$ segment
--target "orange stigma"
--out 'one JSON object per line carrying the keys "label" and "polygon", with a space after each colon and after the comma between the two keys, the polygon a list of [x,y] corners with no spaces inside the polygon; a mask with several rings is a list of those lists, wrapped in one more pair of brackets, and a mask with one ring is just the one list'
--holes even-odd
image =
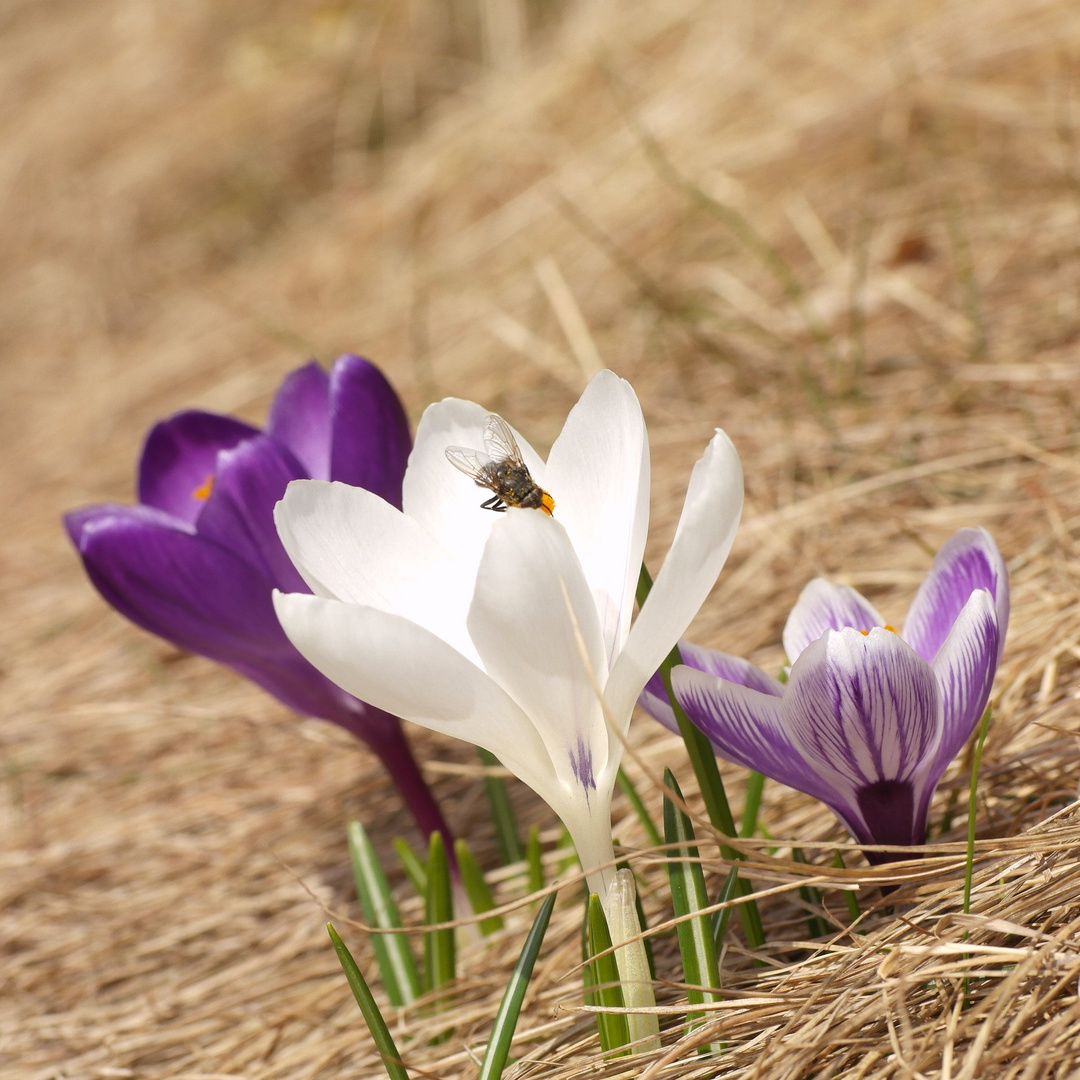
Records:
{"label": "orange stigma", "polygon": [[[898,633],[891,625],[886,624],[879,628],[882,628],[893,633]],[[868,636],[871,630],[860,630],[859,632],[864,636]]]}
{"label": "orange stigma", "polygon": [[202,484],[192,492],[192,498],[197,501],[204,502],[208,499],[213,489],[214,481],[214,475],[211,473]]}

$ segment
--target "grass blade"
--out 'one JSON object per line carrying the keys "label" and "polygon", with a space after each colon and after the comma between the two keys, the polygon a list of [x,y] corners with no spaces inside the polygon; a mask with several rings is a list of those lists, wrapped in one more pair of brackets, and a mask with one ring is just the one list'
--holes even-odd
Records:
{"label": "grass blade", "polygon": [[[807,920],[807,929],[808,935],[811,939],[828,936],[830,928],[826,920],[820,916],[810,913]],[[800,886],[799,891],[800,899],[810,908],[821,907],[822,901],[821,892],[814,886]],[[792,848],[792,860],[806,866],[808,864],[801,849]]]}
{"label": "grass blade", "polygon": [[406,873],[418,896],[422,898],[426,897],[428,889],[428,879],[427,870],[423,862],[412,848],[407,841],[400,837],[393,840],[393,845]]}
{"label": "grass blade", "polygon": [[444,843],[440,832],[431,833],[427,872],[428,886],[425,909],[425,920],[429,927],[425,932],[425,989],[431,991],[453,980],[456,974],[456,952],[454,931],[452,927],[431,929],[437,924],[450,922],[454,919],[450,873]]}
{"label": "grass blade", "polygon": [[618,785],[630,803],[643,827],[650,845],[656,848],[662,844],[662,838],[635,786],[623,769],[619,768],[617,775],[617,781]]}
{"label": "grass blade", "polygon": [[377,1050],[381,1056],[390,1080],[409,1080],[409,1076],[388,1028],[364,978],[350,952],[332,925],[327,922],[327,928],[336,953],[352,992],[370,1031]]}
{"label": "grass blade", "polygon": [[542,847],[537,826],[530,827],[526,851],[527,881],[527,889],[529,893],[538,892],[544,888],[545,881],[542,860]]}
{"label": "grass blade", "polygon": [[478,1080],[499,1080],[507,1060],[523,1001],[550,919],[557,895],[552,892],[542,903],[511,976],[498,1010],[479,1075]]}
{"label": "grass blade", "polygon": [[[713,924],[712,931],[715,948],[719,962],[723,941],[731,911],[731,907],[724,907],[716,911],[713,917]],[[737,868],[733,866],[728,875],[717,899],[716,904],[725,904],[731,900],[734,895],[738,879]]]}
{"label": "grass blade", "polygon": [[[402,927],[400,914],[391,892],[388,880],[369,837],[359,821],[349,821],[347,829],[348,844],[356,889],[365,921],[371,926],[388,929]],[[403,934],[373,934],[372,942],[384,989],[391,1003],[396,1006],[403,1006],[415,1000],[421,992],[420,978],[408,940]]]}
{"label": "grass blade", "polygon": [[[604,910],[599,898],[595,893],[590,893],[588,901],[588,920],[594,1003],[604,1008],[624,1008],[624,1000],[610,934]],[[596,1014],[601,1046],[605,1053],[615,1051],[618,1056],[628,1053],[629,1032],[626,1014],[601,1012]]]}
{"label": "grass blade", "polygon": [[[672,690],[671,673],[673,667],[682,663],[677,645],[660,666],[660,670],[667,695],[697,779],[710,822],[720,833],[732,837],[737,835],[733,818],[711,744],[705,735],[695,727],[679,704]],[[748,943],[752,949],[765,945],[764,931],[756,903],[752,900],[739,905],[739,912]],[[643,563],[640,571],[637,592],[638,606],[643,605],[652,585],[652,579]],[[733,862],[746,859],[742,853],[726,845],[721,845],[721,854],[726,861]],[[748,896],[751,891],[750,883],[740,878],[735,887],[739,896]]]}
{"label": "grass blade", "polygon": [[[853,924],[860,920],[861,916],[861,912],[856,894],[853,890],[847,889],[843,889],[843,894],[849,918]],[[846,868],[841,851],[834,851],[833,864],[835,868],[842,869]]]}
{"label": "grass blade", "polygon": [[742,818],[740,823],[739,834],[740,838],[752,838],[757,830],[757,820],[764,787],[765,777],[761,772],[751,771],[747,781]]}
{"label": "grass blade", "polygon": [[[503,780],[500,776],[484,775],[484,786],[490,809],[501,861],[504,866],[521,861],[523,854],[518,834],[516,822],[507,790]],[[484,749],[477,747],[480,762],[487,768],[499,767],[501,763],[495,755]]]}
{"label": "grass blade", "polygon": [[[464,839],[459,838],[455,842],[454,848],[462,884],[474,914],[479,915],[496,907],[490,887]],[[479,920],[478,927],[481,934],[485,936],[503,928],[504,924],[501,915]]]}
{"label": "grass blade", "polygon": [[[700,912],[710,906],[703,873],[699,863],[693,828],[689,819],[668,796],[664,799],[665,842],[669,845],[667,860],[674,912],[680,918]],[[719,995],[702,988],[720,989],[720,978],[714,937],[708,916],[704,914],[694,918],[685,919],[677,925],[678,940],[683,963],[685,981],[689,984],[688,999],[691,1005],[719,1000]],[[665,784],[681,798],[681,793],[671,770],[665,770]],[[691,1026],[704,1018],[704,1014],[691,1012],[687,1015]],[[719,1048],[714,1045],[700,1048],[706,1053]]]}

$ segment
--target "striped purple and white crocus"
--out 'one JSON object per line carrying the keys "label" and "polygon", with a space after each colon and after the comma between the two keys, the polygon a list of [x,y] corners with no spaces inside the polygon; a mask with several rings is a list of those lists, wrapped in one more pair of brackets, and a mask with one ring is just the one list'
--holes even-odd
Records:
{"label": "striped purple and white crocus", "polygon": [[336,723],[365,742],[386,766],[425,835],[437,829],[449,837],[443,818],[417,766],[398,718],[346,693],[319,672],[290,643],[273,612],[273,589],[307,589],[279,542],[273,519],[274,508],[290,481],[301,478],[333,479],[363,488],[398,507],[411,440],[407,419],[396,393],[378,368],[362,358],[348,353],[336,361],[329,375],[315,361],[288,374],[277,393],[264,431],[225,415],[186,410],[156,424],[147,435],[138,466],[137,505],[99,504],[68,513],[63,520],[91,581],[108,603],[134,623],[181,648],[230,666],[296,711]]}
{"label": "striped purple and white crocus", "polygon": [[[683,664],[671,673],[675,696],[692,721],[709,737],[718,755],[811,795],[828,805],[858,841],[868,845],[908,846],[924,842],[930,797],[948,765],[974,731],[986,707],[1003,645],[1009,614],[1009,587],[1005,563],[986,529],[961,529],[941,548],[915,598],[901,633],[888,626],[871,604],[854,589],[818,578],[806,585],[788,619],[782,639],[790,666],[786,685],[741,658],[681,643]],[[643,709],[674,730],[676,726],[659,674],[650,681],[640,699]],[[866,852],[872,864],[906,858],[900,852]]]}

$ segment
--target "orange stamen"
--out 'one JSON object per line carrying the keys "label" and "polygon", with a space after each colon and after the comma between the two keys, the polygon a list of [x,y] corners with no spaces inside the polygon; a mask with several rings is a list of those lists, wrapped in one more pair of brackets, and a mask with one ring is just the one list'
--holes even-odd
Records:
{"label": "orange stamen", "polygon": [[210,474],[206,479],[203,484],[193,491],[192,496],[195,500],[202,502],[206,501],[209,497],[213,489],[214,481],[214,475]]}
{"label": "orange stamen", "polygon": [[542,492],[541,503],[541,509],[549,516],[553,516],[553,512],[555,505],[554,500],[551,495],[546,492]]}
{"label": "orange stamen", "polygon": [[[893,633],[897,633],[896,629],[890,625],[886,624],[879,628],[882,628]],[[859,631],[863,636],[868,636],[870,632],[869,630],[861,630]]]}

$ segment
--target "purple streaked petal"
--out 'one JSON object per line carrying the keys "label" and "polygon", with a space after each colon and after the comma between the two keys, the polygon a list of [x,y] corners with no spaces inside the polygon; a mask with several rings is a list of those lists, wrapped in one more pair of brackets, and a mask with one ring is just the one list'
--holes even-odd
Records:
{"label": "purple streaked petal", "polygon": [[306,478],[330,479],[331,439],[330,406],[330,377],[315,360],[293,371],[286,377],[275,396],[265,432],[290,451],[304,466]]}
{"label": "purple streaked petal", "polygon": [[228,665],[259,684],[285,704],[301,712],[349,725],[357,705],[319,674],[292,648],[273,613],[272,583],[263,572],[228,549],[195,534],[155,508],[102,506],[69,514],[68,528],[75,538],[90,580],[106,600],[132,622],[183,649]]}
{"label": "purple streaked petal", "polygon": [[686,665],[736,684],[776,697],[783,697],[784,687],[778,680],[747,660],[719,651],[705,648],[681,640],[678,645],[682,662]]}
{"label": "purple streaked petal", "polygon": [[268,436],[259,435],[219,454],[213,489],[197,525],[199,535],[232,551],[250,564],[261,569],[273,587],[300,592],[308,591],[301,576],[286,553],[278,536],[274,521],[274,509],[290,481],[306,477],[306,469],[287,449]]}
{"label": "purple streaked petal", "polygon": [[812,642],[816,641],[829,629],[838,631],[848,627],[865,631],[884,625],[884,621],[871,604],[855,590],[845,585],[836,585],[822,578],[815,578],[804,588],[789,616],[783,634],[783,643],[789,664],[793,664],[803,650]]}
{"label": "purple streaked petal", "polygon": [[941,741],[934,755],[929,781],[932,787],[976,728],[988,701],[996,670],[1001,636],[997,623],[997,609],[988,591],[980,589],[973,593],[955,621],[951,631],[935,657],[932,668],[938,682],[943,703],[943,729]]}
{"label": "purple streaked petal", "polygon": [[[783,686],[779,681],[746,660],[726,653],[697,646],[685,641],[679,641],[678,646],[683,663],[698,670],[776,697],[783,696]],[[638,704],[647,713],[672,732],[677,733],[678,729],[660,673],[658,670],[649,680],[639,698]]]}
{"label": "purple streaked petal", "polygon": [[157,424],[149,432],[143,448],[138,471],[138,498],[141,503],[163,510],[189,523],[194,523],[202,511],[212,485],[218,453],[261,433],[257,429],[232,418],[199,411],[186,411]]}
{"label": "purple streaked petal", "polygon": [[402,482],[412,443],[407,418],[399,398],[381,371],[365,359],[346,353],[335,362],[330,375],[330,410],[332,438],[330,460],[330,478],[372,491],[400,510],[402,505]]}
{"label": "purple streaked petal", "polygon": [[774,696],[732,683],[681,664],[672,670],[672,684],[677,699],[695,725],[706,734],[720,755],[726,759],[763,773],[770,778],[823,800],[833,797],[833,793],[809,765],[786,731],[781,700]]}
{"label": "purple streaked petal", "polygon": [[916,594],[904,624],[903,637],[928,663],[933,661],[962,609],[976,589],[987,589],[995,601],[999,634],[997,659],[1003,646],[1008,621],[1010,602],[1007,570],[995,541],[984,528],[964,528],[955,533],[938,551],[931,570]]}
{"label": "purple streaked petal", "polygon": [[792,668],[782,705],[788,733],[810,766],[847,806],[858,806],[858,790],[884,780],[918,781],[925,771],[940,739],[942,705],[935,677],[929,666],[894,633],[877,627],[865,634],[853,629],[830,631],[806,648]]}

